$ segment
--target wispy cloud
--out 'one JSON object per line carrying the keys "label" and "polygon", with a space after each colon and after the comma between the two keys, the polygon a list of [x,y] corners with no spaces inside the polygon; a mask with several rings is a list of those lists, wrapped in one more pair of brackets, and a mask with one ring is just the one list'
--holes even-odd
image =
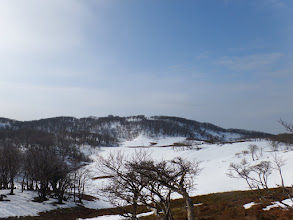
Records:
{"label": "wispy cloud", "polygon": [[240,71],[238,72],[245,71],[256,71],[269,69],[272,65],[276,64],[276,62],[284,55],[281,53],[269,53],[265,54],[254,54],[246,56],[226,56],[219,58],[215,63],[226,67],[234,71]]}
{"label": "wispy cloud", "polygon": [[265,0],[264,3],[269,5],[275,8],[281,9],[282,8],[286,8],[287,6],[287,5],[284,0]]}
{"label": "wispy cloud", "polygon": [[210,56],[209,52],[207,51],[200,53],[196,58],[196,59],[201,60],[205,60],[209,58]]}

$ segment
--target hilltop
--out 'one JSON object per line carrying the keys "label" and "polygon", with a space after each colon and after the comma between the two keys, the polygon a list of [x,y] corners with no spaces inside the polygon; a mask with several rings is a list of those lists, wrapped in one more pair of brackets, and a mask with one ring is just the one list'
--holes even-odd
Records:
{"label": "hilltop", "polygon": [[4,118],[0,118],[0,128],[6,130],[20,131],[23,130],[34,130],[49,133],[63,133],[69,135],[74,139],[78,139],[87,144],[99,146],[117,146],[120,142],[134,139],[141,135],[152,138],[155,137],[183,137],[202,140],[206,140],[215,142],[224,141],[233,141],[241,139],[258,138],[263,138],[270,137],[270,134],[262,132],[239,129],[226,129],[209,123],[196,121],[178,117],[162,116],[157,116],[147,117],[142,115],[126,117],[122,117],[110,115],[106,117],[86,117],[82,118],[66,117],[58,117],[29,121],[20,121]]}

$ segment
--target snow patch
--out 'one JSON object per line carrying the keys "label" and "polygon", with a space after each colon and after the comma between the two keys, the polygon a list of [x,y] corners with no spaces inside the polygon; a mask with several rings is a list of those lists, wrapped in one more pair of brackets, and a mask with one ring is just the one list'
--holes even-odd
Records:
{"label": "snow patch", "polygon": [[91,218],[82,219],[80,218],[76,220],[120,220],[125,219],[118,215],[103,215],[105,216],[94,217],[96,218]]}
{"label": "snow patch", "polygon": [[[290,206],[292,207],[293,205],[292,199],[286,199],[285,201],[284,199],[281,204],[280,202],[276,201],[278,202],[273,202],[272,201],[273,205],[270,205],[265,208],[262,209],[266,211],[267,211],[273,208],[277,208],[278,207],[283,208],[287,208],[287,206],[286,205]],[[283,205],[282,203],[283,203],[284,203]],[[287,204],[285,205],[284,204]]]}
{"label": "snow patch", "polygon": [[1,218],[24,216],[37,216],[39,212],[47,211],[59,208],[70,208],[75,206],[77,205],[73,202],[65,202],[67,203],[61,205],[57,204],[56,205],[57,200],[49,200],[42,203],[34,202],[32,201],[33,197],[37,196],[36,192],[28,191],[21,192],[20,188],[15,190],[15,195],[8,195],[10,191],[8,190],[1,190],[0,193],[4,194],[8,197],[4,198],[11,201],[1,201],[0,204],[0,216]]}
{"label": "snow patch", "polygon": [[150,138],[142,134],[136,138],[130,141],[126,141],[121,144],[122,147],[132,147],[145,146],[149,146],[153,145],[150,143],[156,143],[156,146],[166,146],[171,145],[178,142],[182,142],[186,140],[186,137],[166,137],[154,138]]}
{"label": "snow patch", "polygon": [[[118,215],[103,215],[105,216],[102,216],[91,218],[82,219],[80,218],[76,220],[119,220],[126,219]],[[151,212],[143,213],[137,215],[138,218],[151,215],[155,213],[152,210]]]}
{"label": "snow patch", "polygon": [[252,206],[257,205],[260,203],[251,202],[249,203],[248,203],[242,206],[246,209],[250,209]]}

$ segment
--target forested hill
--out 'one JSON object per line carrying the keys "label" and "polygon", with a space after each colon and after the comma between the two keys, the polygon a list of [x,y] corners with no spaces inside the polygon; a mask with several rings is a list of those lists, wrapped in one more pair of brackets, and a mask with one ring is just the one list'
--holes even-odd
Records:
{"label": "forested hill", "polygon": [[4,118],[0,118],[0,126],[1,132],[24,131],[30,130],[54,134],[63,134],[77,140],[80,140],[95,145],[117,145],[120,140],[132,140],[140,135],[144,135],[150,137],[168,136],[171,137],[180,136],[204,140],[221,141],[228,141],[246,138],[261,138],[268,137],[271,135],[266,133],[239,129],[225,129],[209,123],[203,123],[178,117],[160,116],[145,117],[143,115],[127,117],[122,117],[109,115],[108,117],[87,117],[78,119],[73,117],[59,117],[28,121],[20,121]]}

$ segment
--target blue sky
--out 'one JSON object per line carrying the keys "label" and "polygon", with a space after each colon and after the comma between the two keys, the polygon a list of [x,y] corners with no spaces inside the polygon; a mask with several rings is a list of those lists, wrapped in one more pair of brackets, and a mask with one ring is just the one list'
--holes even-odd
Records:
{"label": "blue sky", "polygon": [[143,114],[148,115],[170,115],[208,122],[227,128],[242,128],[276,133],[285,131],[277,122],[280,118],[293,123],[293,66],[292,62],[293,54],[293,2],[288,0],[184,0],[177,1],[163,0],[48,0],[44,1],[32,0],[9,0],[0,2],[0,68],[1,116],[21,120],[30,120],[64,115],[78,117],[116,115],[125,116]]}

